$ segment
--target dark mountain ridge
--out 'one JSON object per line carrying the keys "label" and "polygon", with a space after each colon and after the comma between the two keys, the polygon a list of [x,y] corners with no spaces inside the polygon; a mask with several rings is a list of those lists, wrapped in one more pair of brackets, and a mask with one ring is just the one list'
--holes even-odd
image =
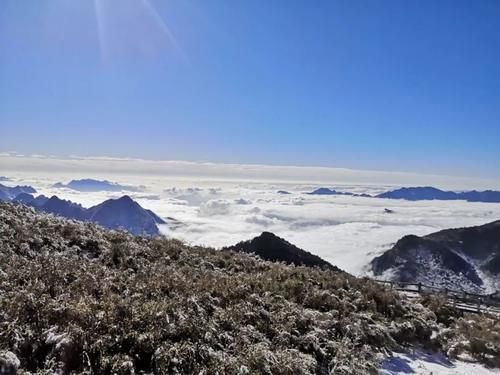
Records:
{"label": "dark mountain ridge", "polygon": [[[87,217],[87,210],[82,205],[66,200],[61,199],[56,196],[53,196],[41,205],[36,205],[36,203],[32,204],[37,208],[45,212],[50,213],[67,218],[79,220],[85,220]],[[25,202],[29,204],[31,202]]]}
{"label": "dark mountain ridge", "polygon": [[0,184],[0,201],[10,201],[20,194],[24,193],[25,194],[32,194],[36,193],[36,191],[33,187],[29,186],[17,186],[11,187]]}
{"label": "dark mountain ridge", "polygon": [[330,188],[321,187],[316,189],[311,192],[310,192],[306,194],[313,195],[354,195],[351,193],[342,193]]}
{"label": "dark mountain ridge", "polygon": [[129,232],[133,234],[138,234],[159,235],[159,230],[156,224],[164,224],[165,222],[151,211],[143,208],[136,202],[128,196],[124,196],[118,199],[109,199],[98,205],[91,207],[87,210],[86,216],[87,220],[94,222],[104,227],[111,229],[117,229],[124,228]]}
{"label": "dark mountain ridge", "polygon": [[12,202],[23,203],[27,203],[32,202],[35,198],[32,194],[26,193],[19,193],[13,200],[12,198]]}
{"label": "dark mountain ridge", "polygon": [[311,195],[341,195],[346,196],[365,197],[372,197],[371,195],[367,194],[358,194],[350,192],[341,192],[333,189],[322,187],[316,189],[311,192],[306,193],[306,194]]}
{"label": "dark mountain ridge", "polygon": [[246,253],[253,253],[265,260],[276,262],[282,262],[299,266],[317,267],[340,271],[339,269],[323,259],[296,246],[270,232],[263,232],[261,235],[250,240],[241,242],[235,245],[222,249]]}
{"label": "dark mountain ridge", "polygon": [[471,202],[500,203],[500,192],[491,190],[481,191],[469,191],[463,192],[445,191],[432,187],[428,186],[426,187],[406,187],[382,193],[376,196],[378,198],[397,199],[401,199],[413,201],[428,200],[463,200]]}
{"label": "dark mountain ridge", "polygon": [[160,234],[157,224],[165,224],[165,221],[150,210],[145,209],[127,195],[117,199],[110,199],[90,208],[86,208],[79,204],[53,196],[50,198],[41,195],[36,198],[28,194],[22,193],[12,201],[26,204],[45,212],[71,219],[94,222],[108,229],[123,229],[134,235],[149,235],[154,236]]}
{"label": "dark mountain ridge", "polygon": [[462,192],[446,191],[430,186],[423,187],[404,187],[382,193],[374,196],[367,194],[358,194],[350,192],[341,192],[333,189],[322,187],[318,188],[311,192],[305,193],[309,195],[338,195],[360,197],[371,197],[389,199],[397,199],[413,201],[430,200],[462,200],[470,202],[500,203],[500,191],[489,190],[483,191],[477,191],[475,190]]}

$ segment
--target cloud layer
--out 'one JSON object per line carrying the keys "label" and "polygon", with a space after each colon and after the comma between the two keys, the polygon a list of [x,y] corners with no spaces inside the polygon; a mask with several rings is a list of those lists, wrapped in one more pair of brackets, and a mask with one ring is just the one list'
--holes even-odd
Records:
{"label": "cloud layer", "polygon": [[494,179],[489,180],[461,177],[415,174],[411,173],[379,171],[369,171],[340,168],[288,166],[221,164],[207,162],[163,161],[101,157],[80,157],[76,156],[63,159],[38,155],[26,156],[13,153],[0,153],[0,171],[5,174],[16,175],[32,171],[38,174],[50,174],[57,172],[70,177],[79,176],[79,178],[87,177],[119,175],[134,176],[148,176],[190,179],[196,179],[265,182],[278,182],[324,184],[354,184],[399,186],[420,185],[432,185],[440,188],[451,189],[477,189],[500,188],[500,179]]}

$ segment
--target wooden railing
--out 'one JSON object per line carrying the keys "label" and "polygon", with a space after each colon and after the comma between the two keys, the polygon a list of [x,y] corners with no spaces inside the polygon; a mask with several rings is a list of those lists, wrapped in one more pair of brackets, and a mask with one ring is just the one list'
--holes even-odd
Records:
{"label": "wooden railing", "polygon": [[449,305],[466,312],[481,313],[486,313],[486,312],[500,315],[500,295],[498,291],[496,293],[488,294],[476,294],[461,290],[456,290],[437,287],[420,283],[401,282],[393,281],[372,279],[372,281],[382,284],[391,289],[408,294],[423,295],[430,294],[444,296],[448,301]]}

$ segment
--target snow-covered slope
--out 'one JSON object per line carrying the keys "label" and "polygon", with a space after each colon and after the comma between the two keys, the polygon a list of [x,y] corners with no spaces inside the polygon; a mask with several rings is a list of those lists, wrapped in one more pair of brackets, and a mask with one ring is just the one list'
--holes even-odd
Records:
{"label": "snow-covered slope", "polygon": [[500,370],[496,369],[489,369],[476,363],[460,361],[450,361],[443,354],[429,353],[421,350],[410,353],[395,353],[384,361],[378,375],[401,375],[405,374],[428,375],[432,374],[441,375],[496,375],[500,374]]}
{"label": "snow-covered slope", "polygon": [[500,220],[481,226],[445,230],[422,237],[410,235],[404,237],[396,243],[394,247],[375,259],[371,262],[372,270],[376,276],[386,276],[391,279],[406,282],[419,282],[429,285],[457,290],[462,289],[475,292],[493,292],[498,286],[498,280],[500,273]]}

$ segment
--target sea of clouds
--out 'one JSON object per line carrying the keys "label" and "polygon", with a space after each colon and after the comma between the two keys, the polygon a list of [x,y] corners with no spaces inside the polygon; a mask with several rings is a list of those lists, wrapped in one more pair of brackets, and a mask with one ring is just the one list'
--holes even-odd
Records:
{"label": "sea of clouds", "polygon": [[[459,190],[469,188],[498,188],[499,181],[482,181],[450,177],[417,175],[404,173],[351,171],[347,169],[229,165],[209,163],[171,162],[102,158],[77,158],[61,159],[38,156],[24,156],[5,154],[0,156],[0,175],[9,177],[9,184],[30,184],[42,194],[54,195],[80,203],[86,207],[127,194],[162,217],[175,219],[159,227],[163,234],[192,244],[212,246],[218,248],[251,238],[265,231],[270,231],[356,275],[366,274],[369,261],[389,248],[395,241],[407,234],[423,235],[445,228],[477,225],[500,219],[500,204],[474,203],[458,201],[425,201],[415,202],[346,196],[318,196],[305,194],[318,187],[327,187],[342,191],[374,194],[404,185],[428,185]],[[83,193],[65,188],[54,188],[52,184],[82,178],[104,179],[127,185],[144,186],[145,190],[138,192],[107,192]],[[395,213],[385,213],[386,207]],[[278,191],[285,191],[291,194],[283,194]]]}

